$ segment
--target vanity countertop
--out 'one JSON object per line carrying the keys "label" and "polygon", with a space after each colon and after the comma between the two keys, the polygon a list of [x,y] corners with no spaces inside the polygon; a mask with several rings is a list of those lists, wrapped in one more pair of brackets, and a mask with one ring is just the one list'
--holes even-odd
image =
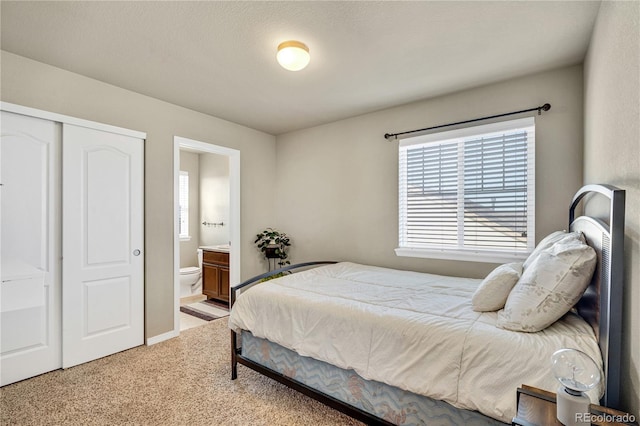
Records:
{"label": "vanity countertop", "polygon": [[230,251],[230,245],[226,244],[222,245],[202,246],[199,247],[199,248],[206,251],[214,251],[218,252],[229,253]]}

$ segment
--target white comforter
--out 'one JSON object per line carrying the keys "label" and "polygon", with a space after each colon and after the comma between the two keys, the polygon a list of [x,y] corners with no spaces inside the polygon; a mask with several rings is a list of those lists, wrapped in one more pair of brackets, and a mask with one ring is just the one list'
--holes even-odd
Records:
{"label": "white comforter", "polygon": [[[306,271],[256,285],[239,296],[231,312],[229,326],[236,331],[243,329],[295,351],[299,354],[324,361],[344,369],[353,369],[363,378],[378,381],[449,403],[457,407],[478,411],[508,423],[515,414],[517,386],[528,384],[555,392],[558,385],[550,370],[550,355],[560,348],[579,348],[601,364],[601,357],[592,328],[577,315],[570,314],[542,332],[526,333],[503,330],[495,326],[497,313],[475,313],[471,307],[471,297],[481,280],[459,278],[365,266],[351,263],[341,263]],[[596,390],[591,397],[595,403],[599,396]]]}

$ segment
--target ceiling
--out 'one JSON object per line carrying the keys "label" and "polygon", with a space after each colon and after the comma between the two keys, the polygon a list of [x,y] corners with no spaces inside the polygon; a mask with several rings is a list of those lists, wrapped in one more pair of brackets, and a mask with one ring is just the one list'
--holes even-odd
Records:
{"label": "ceiling", "polygon": [[[176,1],[105,2],[101,1],[39,2],[1,0],[1,49],[120,87],[276,135],[493,82],[581,62],[587,49],[600,2],[580,1],[418,1],[404,2],[388,1],[252,2]],[[276,47],[282,40],[297,39],[309,45],[312,63],[300,72],[285,71],[275,61]]]}

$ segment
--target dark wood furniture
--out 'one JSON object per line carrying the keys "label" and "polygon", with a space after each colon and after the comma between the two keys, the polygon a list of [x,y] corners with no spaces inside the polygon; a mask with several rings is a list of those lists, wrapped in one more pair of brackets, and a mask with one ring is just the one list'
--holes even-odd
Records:
{"label": "dark wood furniture", "polygon": [[[524,385],[517,390],[517,412],[516,416],[513,420],[512,425],[523,426],[563,426],[556,418],[556,394],[533,387]],[[613,425],[638,425],[633,415],[597,405],[591,404],[590,410],[592,425],[606,426]]]}
{"label": "dark wood furniture", "polygon": [[221,251],[203,250],[203,261],[202,270],[203,293],[209,298],[225,302],[229,302],[230,289],[229,280],[229,253]]}
{"label": "dark wood furniture", "polygon": [[[603,357],[605,377],[605,393],[601,401],[603,405],[615,407],[620,405],[620,386],[621,322],[624,260],[625,191],[609,185],[594,184],[582,187],[575,195],[569,207],[569,230],[582,232],[588,243],[596,251],[598,260],[592,281],[577,306],[580,314],[594,329]],[[248,359],[242,355],[237,334],[231,330],[231,380],[237,379],[237,363],[242,364],[262,374],[272,378],[352,417],[368,424],[389,425],[388,421],[374,416],[346,403],[336,400],[328,395],[295,381]],[[608,223],[597,218],[584,215],[576,217],[576,210],[584,198],[596,194],[606,197],[609,202],[609,217]],[[294,265],[257,276],[233,288],[231,296],[231,306],[241,292],[260,282],[265,278],[283,271],[336,262],[309,262],[304,264]]]}

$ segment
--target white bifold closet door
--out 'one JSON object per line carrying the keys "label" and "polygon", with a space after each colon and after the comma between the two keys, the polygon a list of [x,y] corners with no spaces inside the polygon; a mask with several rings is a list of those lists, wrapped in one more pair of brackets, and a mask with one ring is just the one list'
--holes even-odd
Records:
{"label": "white bifold closet door", "polygon": [[143,141],[133,137],[67,124],[63,124],[63,284],[62,312],[63,326],[63,369],[142,344],[144,336],[143,235]]}
{"label": "white bifold closet door", "polygon": [[2,103],[0,138],[0,277],[0,386],[60,368],[66,368],[143,344],[144,335],[143,172],[143,137],[140,133]]}
{"label": "white bifold closet door", "polygon": [[61,125],[51,121],[2,111],[0,118],[0,180],[2,184],[0,194],[0,259],[0,386],[11,383],[61,367],[61,331],[60,302],[61,292],[60,269],[60,182],[59,155]]}

